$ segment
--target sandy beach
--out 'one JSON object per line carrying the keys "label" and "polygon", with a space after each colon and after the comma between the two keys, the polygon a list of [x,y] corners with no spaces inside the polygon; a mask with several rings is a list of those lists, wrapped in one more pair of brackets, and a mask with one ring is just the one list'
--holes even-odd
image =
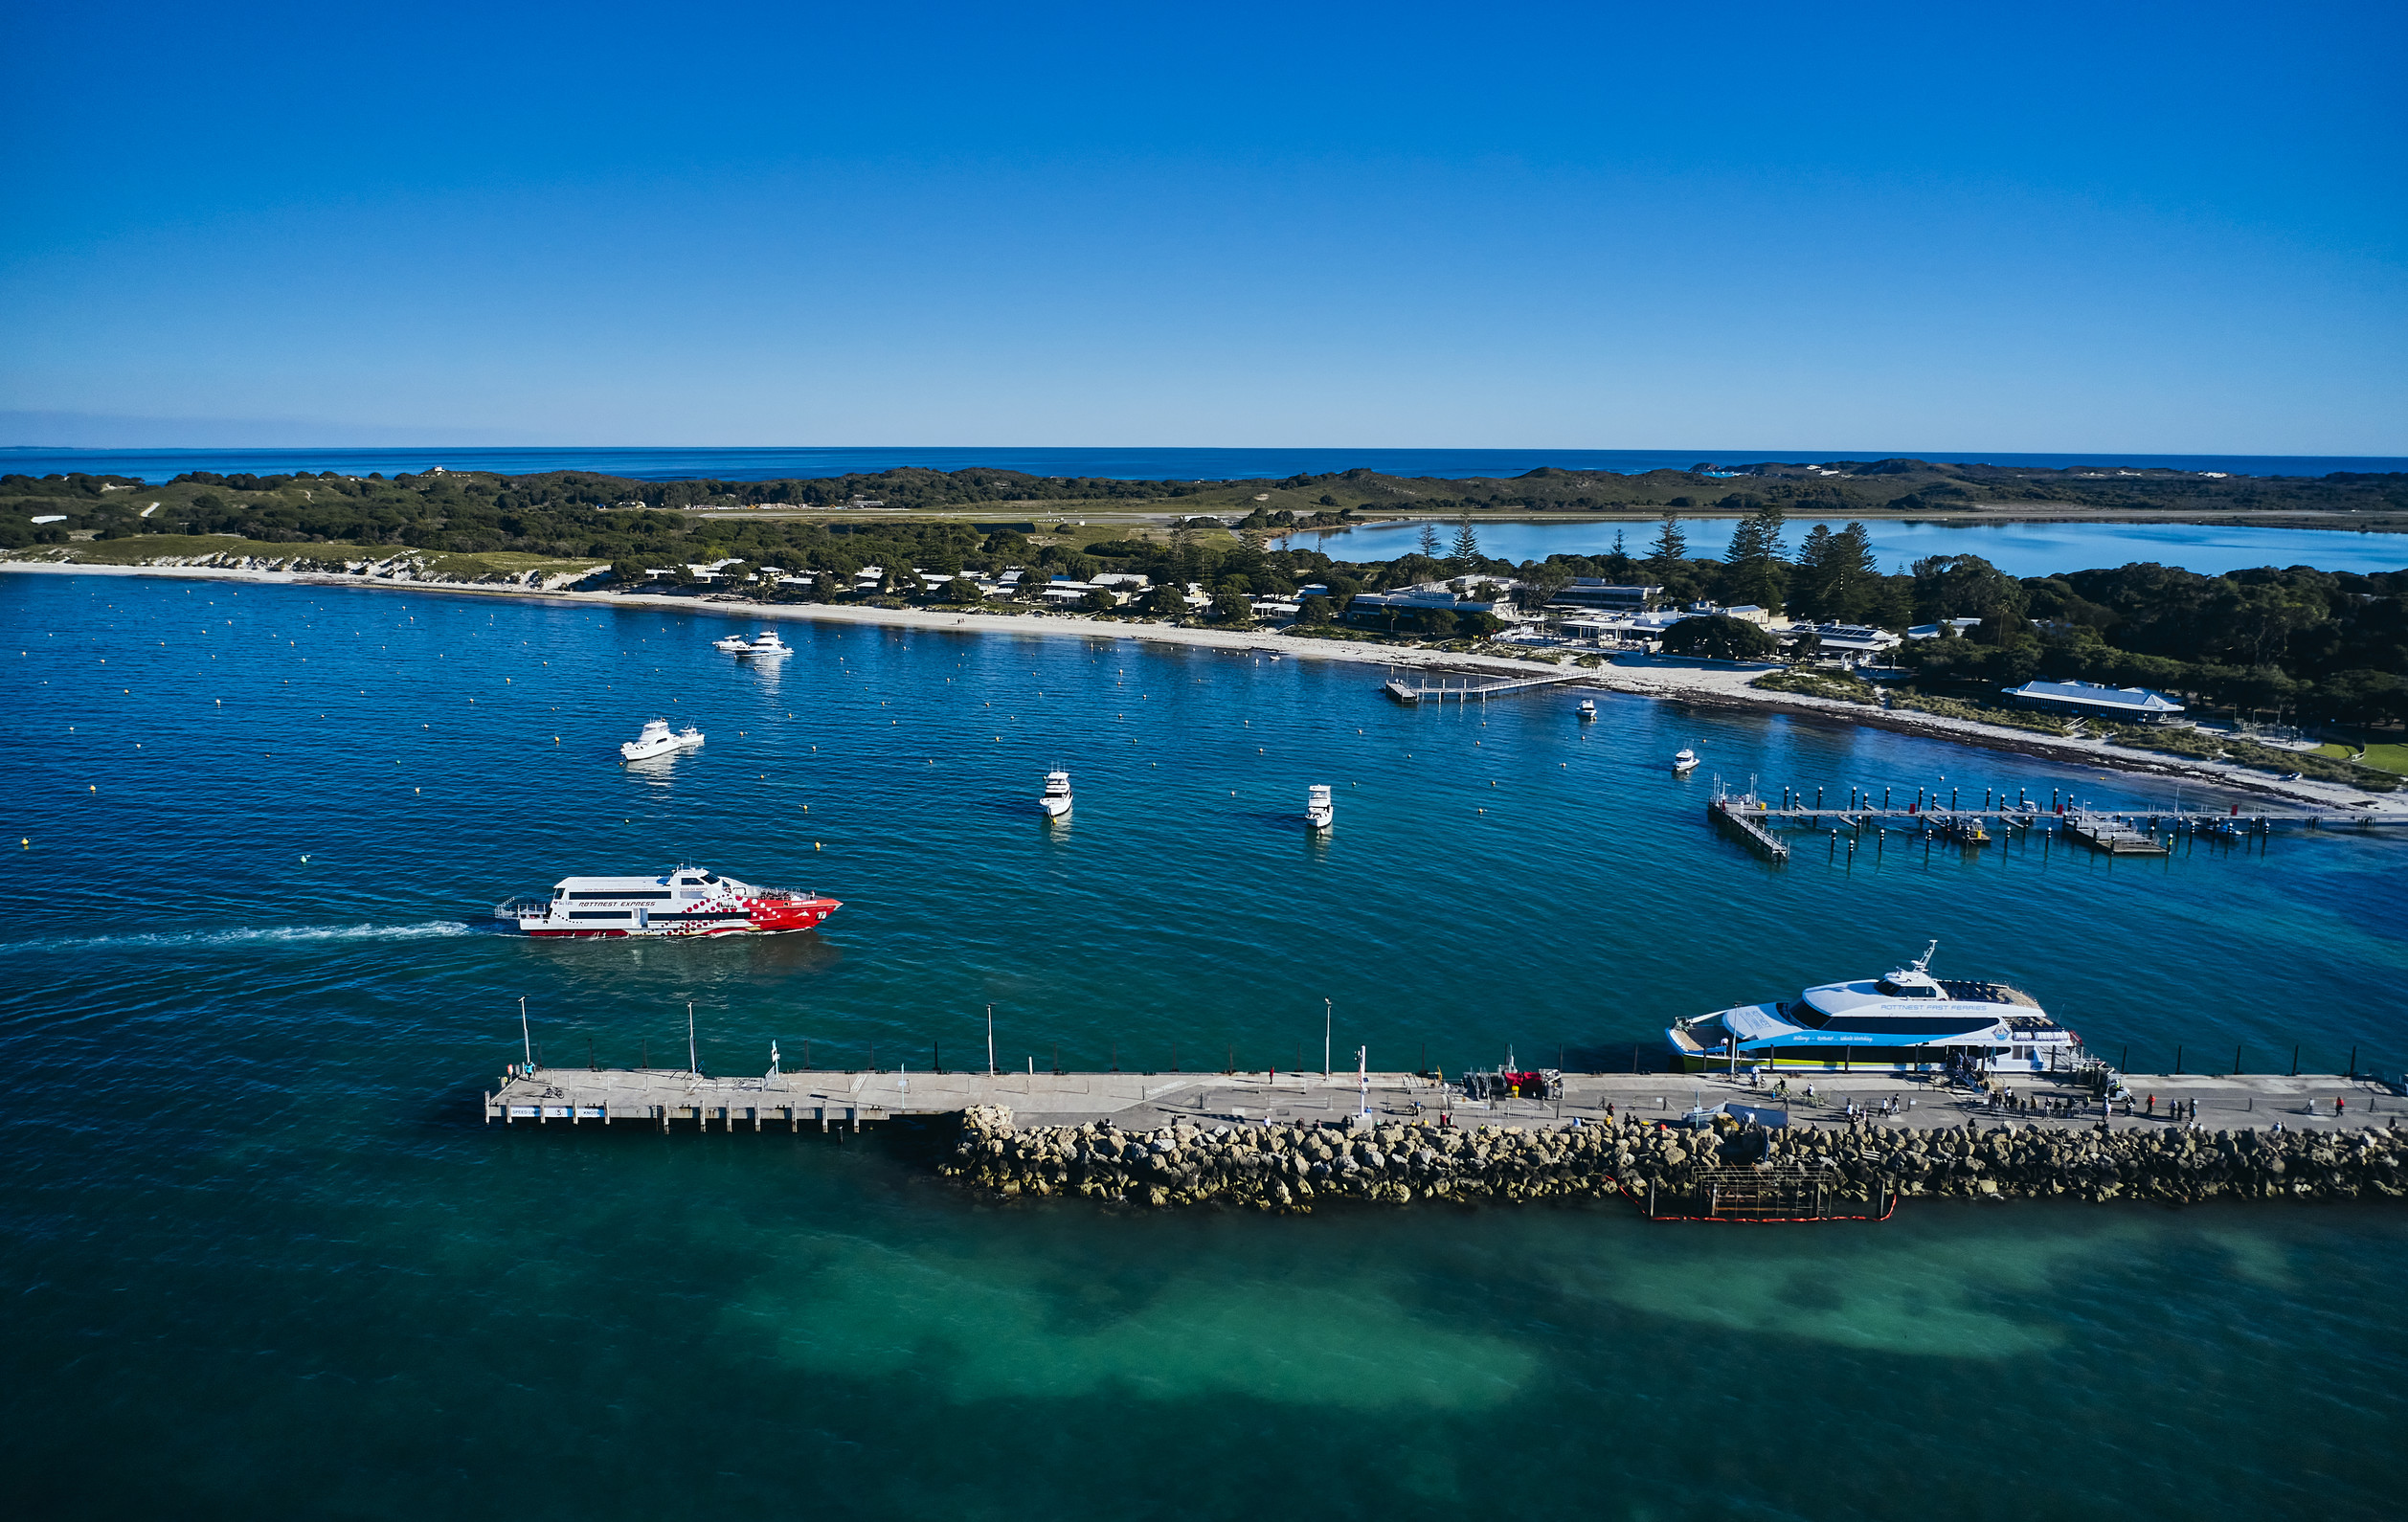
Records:
{"label": "sandy beach", "polygon": [[1718,669],[1654,661],[1579,668],[1541,660],[1388,646],[1260,630],[1222,630],[1041,611],[1008,614],[816,604],[760,604],[742,599],[564,590],[198,566],[115,566],[0,559],[0,572],[142,577],[288,585],[620,607],[638,605],[721,616],[736,623],[807,622],[1048,638],[1114,639],[1450,672],[1567,678],[1564,683],[1710,707],[1779,711],[1815,722],[1874,727],[2128,774],[2217,785],[2280,802],[2349,810],[2374,822],[2408,823],[2408,791],[2386,795],[2307,779],[2290,781],[2248,767],[2124,749],[2096,739],[2057,739],[2024,729],[1907,710],[1887,710],[1799,694],[1764,692],[1748,684],[1762,670]]}

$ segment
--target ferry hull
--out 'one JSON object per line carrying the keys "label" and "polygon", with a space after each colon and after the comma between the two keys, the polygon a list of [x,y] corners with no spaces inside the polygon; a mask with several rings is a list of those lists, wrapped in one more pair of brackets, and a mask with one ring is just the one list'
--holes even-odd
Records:
{"label": "ferry hull", "polygon": [[520,919],[518,928],[529,936],[553,938],[625,938],[640,937],[711,938],[735,935],[793,932],[813,929],[842,906],[841,901],[819,899],[800,904],[755,906],[748,919],[740,922],[722,921],[707,925],[652,923],[604,929],[559,927],[539,919]]}

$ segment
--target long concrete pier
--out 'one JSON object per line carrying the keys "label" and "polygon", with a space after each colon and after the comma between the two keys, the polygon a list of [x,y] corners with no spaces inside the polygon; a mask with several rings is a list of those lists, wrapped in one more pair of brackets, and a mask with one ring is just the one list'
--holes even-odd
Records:
{"label": "long concrete pier", "polygon": [[[1558,1097],[1467,1101],[1457,1087],[1413,1073],[1126,1073],[813,1071],[748,1077],[706,1076],[681,1070],[542,1067],[506,1076],[483,1101],[485,1122],[510,1125],[646,1127],[657,1130],[849,1131],[894,1118],[958,1114],[976,1106],[1009,1109],[1024,1126],[1073,1126],[1107,1120],[1122,1130],[1143,1131],[1175,1125],[1348,1125],[1361,1114],[1377,1124],[1434,1122],[1444,1111],[1457,1128],[1492,1125],[1539,1130],[1592,1124],[1606,1117],[1678,1120],[1688,1110],[1731,1103],[1784,1113],[1791,1128],[1851,1125],[1848,1108],[1879,1113],[1883,1125],[1918,1130],[1996,1122],[2093,1130],[2103,1122],[2098,1102],[2079,1084],[2043,1074],[2001,1080],[2019,1101],[2047,1101],[2043,1106],[1994,1107],[1990,1096],[1903,1074],[1787,1072],[1788,1097],[1723,1074],[1565,1074]],[[2165,1129],[2182,1105],[2207,1129],[2349,1131],[2408,1122],[2408,1099],[2397,1086],[2362,1076],[2126,1075],[2133,1114],[2119,1105],[2104,1121],[2113,1130]]]}

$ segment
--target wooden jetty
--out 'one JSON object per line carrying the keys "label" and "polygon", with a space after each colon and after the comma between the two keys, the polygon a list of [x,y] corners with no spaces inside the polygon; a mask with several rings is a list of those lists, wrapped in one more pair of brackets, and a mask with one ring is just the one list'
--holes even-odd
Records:
{"label": "wooden jetty", "polygon": [[1484,679],[1466,677],[1459,681],[1449,681],[1442,675],[1440,683],[1434,686],[1419,677],[1409,686],[1402,677],[1391,677],[1381,688],[1389,698],[1402,704],[1415,705],[1425,701],[1480,701],[1530,689],[1579,681],[1580,675],[1558,675],[1542,677]]}
{"label": "wooden jetty", "polygon": [[[1536,1130],[1595,1122],[1609,1111],[1677,1125],[1699,1101],[1767,1105],[1770,1091],[1721,1073],[1565,1073],[1556,1094],[1475,1100],[1429,1076],[1405,1072],[1212,1072],[1206,1073],[803,1071],[721,1078],[684,1070],[517,1067],[482,1098],[486,1124],[695,1132],[852,1134],[880,1122],[957,1115],[974,1106],[1008,1108],[1019,1125],[1111,1123],[1131,1131],[1178,1123],[1227,1126],[1307,1122],[1348,1128],[1367,1114],[1374,1122],[1432,1121],[1443,1108],[1459,1128],[1490,1124]],[[2215,1125],[2352,1130],[2398,1123],[2408,1107],[2401,1086],[2337,1074],[2193,1074],[2124,1075],[2127,1087],[2158,1100],[2159,1113],[2114,1114],[2114,1129],[2164,1125],[2166,1103],[2177,1097],[2198,1105]],[[1846,1128],[1841,1102],[1899,1098],[1901,1110],[1884,1124],[1920,1129],[1998,1119],[1984,1095],[1949,1087],[1935,1075],[1842,1070],[1836,1059],[1824,1072],[1784,1071],[1792,1086],[1810,1075],[1820,1098],[1786,1101],[1787,1126]],[[2020,1092],[2082,1098],[2090,1091],[2074,1074],[2035,1074],[2005,1080]],[[2094,1103],[2039,1122],[2050,1129],[2088,1130],[2101,1119]],[[1665,1054],[1633,1047],[1632,1065],[1659,1066]]]}
{"label": "wooden jetty", "polygon": [[1789,854],[1789,845],[1762,823],[1763,805],[1750,795],[1718,795],[1707,805],[1709,818],[1722,831],[1735,837],[1758,854],[1772,862],[1785,862]]}
{"label": "wooden jetty", "polygon": [[2408,816],[2308,809],[2275,810],[2239,814],[2135,810],[2112,813],[2093,810],[2039,811],[1992,805],[1960,808],[1938,804],[1908,808],[1830,807],[1759,802],[1751,817],[1768,826],[1776,822],[1812,828],[1877,829],[1902,826],[1913,832],[1939,832],[1974,823],[1992,824],[2000,830],[2062,830],[2070,839],[2120,832],[2127,836],[2159,837],[2159,849],[2173,837],[2187,835],[2233,838],[2268,835],[2279,825],[2294,825],[2310,831],[2408,825]]}
{"label": "wooden jetty", "polygon": [[2066,815],[2061,827],[2067,836],[2105,854],[2113,856],[2163,856],[2169,854],[2170,847],[2158,839],[2154,834],[2144,832],[2118,818],[2104,815],[2083,813]]}

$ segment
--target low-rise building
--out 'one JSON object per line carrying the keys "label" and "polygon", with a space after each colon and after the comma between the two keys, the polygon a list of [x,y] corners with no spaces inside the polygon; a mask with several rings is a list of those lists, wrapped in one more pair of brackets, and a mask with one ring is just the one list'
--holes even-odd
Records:
{"label": "low-rise building", "polygon": [[1863,657],[1879,654],[1895,648],[1902,642],[1900,636],[1889,631],[1870,626],[1841,624],[1834,622],[1791,625],[1791,633],[1796,636],[1814,635],[1824,652],[1836,655]]}
{"label": "low-rise building", "polygon": [[1659,586],[1629,585],[1609,583],[1601,578],[1576,576],[1573,581],[1556,593],[1550,602],[1573,608],[1633,612],[1644,611],[1661,600],[1664,589]]}
{"label": "low-rise building", "polygon": [[2161,723],[2186,712],[2185,706],[2156,692],[2135,687],[2119,688],[2086,682],[2055,682],[2035,680],[2004,692],[2020,706],[2045,711],[2145,725]]}

